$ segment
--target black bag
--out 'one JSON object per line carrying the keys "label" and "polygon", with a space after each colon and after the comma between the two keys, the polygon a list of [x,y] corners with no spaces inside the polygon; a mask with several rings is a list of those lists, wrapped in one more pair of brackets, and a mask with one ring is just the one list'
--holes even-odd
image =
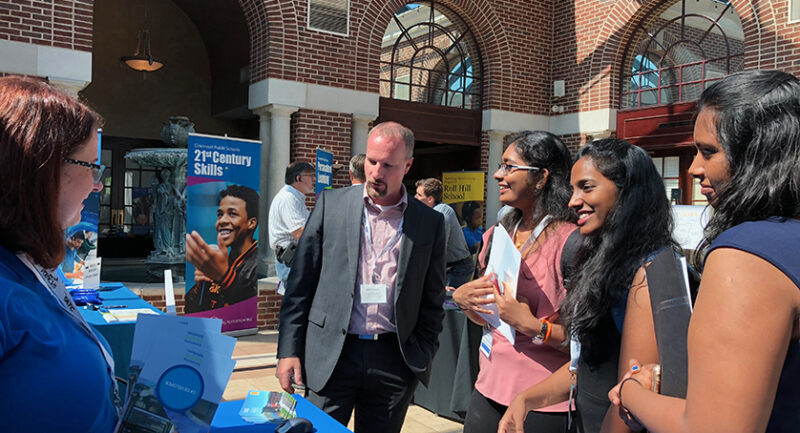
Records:
{"label": "black bag", "polygon": [[276,259],[281,263],[287,266],[291,266],[297,246],[297,243],[292,243],[285,248],[278,246],[276,249]]}
{"label": "black bag", "polygon": [[687,340],[692,301],[689,291],[685,284],[683,268],[672,248],[663,248],[646,268],[646,272],[661,370],[661,394],[685,399],[688,376],[688,361]]}

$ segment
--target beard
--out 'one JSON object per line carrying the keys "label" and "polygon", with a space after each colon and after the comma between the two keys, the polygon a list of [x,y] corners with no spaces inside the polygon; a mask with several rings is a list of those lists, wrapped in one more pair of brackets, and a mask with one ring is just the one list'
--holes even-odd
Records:
{"label": "beard", "polygon": [[388,186],[382,181],[367,181],[367,192],[370,197],[374,199],[379,198],[384,198],[388,193]]}

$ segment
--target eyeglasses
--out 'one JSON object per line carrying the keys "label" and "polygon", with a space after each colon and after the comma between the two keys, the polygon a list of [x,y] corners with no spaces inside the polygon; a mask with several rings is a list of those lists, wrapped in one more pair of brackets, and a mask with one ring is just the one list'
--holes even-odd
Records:
{"label": "eyeglasses", "polygon": [[78,160],[67,158],[63,160],[66,163],[77,165],[90,168],[93,170],[93,183],[95,184],[100,183],[103,174],[106,167],[104,165]]}
{"label": "eyeglasses", "polygon": [[498,164],[498,169],[500,172],[500,174],[504,176],[510,173],[514,170],[520,170],[537,171],[541,170],[541,167],[526,166],[522,165],[518,165],[503,163]]}

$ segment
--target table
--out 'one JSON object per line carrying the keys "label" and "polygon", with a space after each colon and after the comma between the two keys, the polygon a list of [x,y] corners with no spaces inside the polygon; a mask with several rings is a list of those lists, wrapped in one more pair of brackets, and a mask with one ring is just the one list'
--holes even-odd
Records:
{"label": "table", "polygon": [[468,320],[465,314],[460,310],[446,308],[442,331],[439,336],[440,346],[433,360],[430,382],[428,387],[418,386],[413,398],[414,403],[444,417],[463,422],[477,376],[479,368],[478,360],[480,343],[482,331],[480,326]]}
{"label": "table", "polygon": [[[81,314],[87,322],[107,340],[111,348],[115,363],[115,375],[121,378],[127,378],[131,355],[135,322],[116,322],[110,323],[105,320],[100,312],[88,308],[78,307]],[[120,283],[102,283],[100,295],[103,299],[103,305],[126,305],[128,309],[141,308],[148,308],[161,314],[162,312],[143,300],[129,289]]]}
{"label": "table", "polygon": [[[210,433],[231,433],[272,432],[278,425],[269,423],[261,424],[252,424],[245,421],[238,415],[244,400],[239,400],[220,403],[210,426]],[[310,420],[318,433],[352,433],[352,432],[297,393],[293,395],[297,402],[296,408],[297,416]]]}

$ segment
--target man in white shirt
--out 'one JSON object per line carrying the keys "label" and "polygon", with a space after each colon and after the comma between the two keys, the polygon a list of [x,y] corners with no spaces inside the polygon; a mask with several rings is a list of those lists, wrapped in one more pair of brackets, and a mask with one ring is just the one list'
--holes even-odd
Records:
{"label": "man in white shirt", "polygon": [[302,234],[310,213],[305,204],[305,195],[314,194],[315,169],[309,162],[296,161],[287,166],[285,176],[285,185],[273,199],[269,210],[268,223],[269,244],[276,256],[276,271],[282,283],[281,287],[285,285],[289,272],[293,255],[298,241]]}

